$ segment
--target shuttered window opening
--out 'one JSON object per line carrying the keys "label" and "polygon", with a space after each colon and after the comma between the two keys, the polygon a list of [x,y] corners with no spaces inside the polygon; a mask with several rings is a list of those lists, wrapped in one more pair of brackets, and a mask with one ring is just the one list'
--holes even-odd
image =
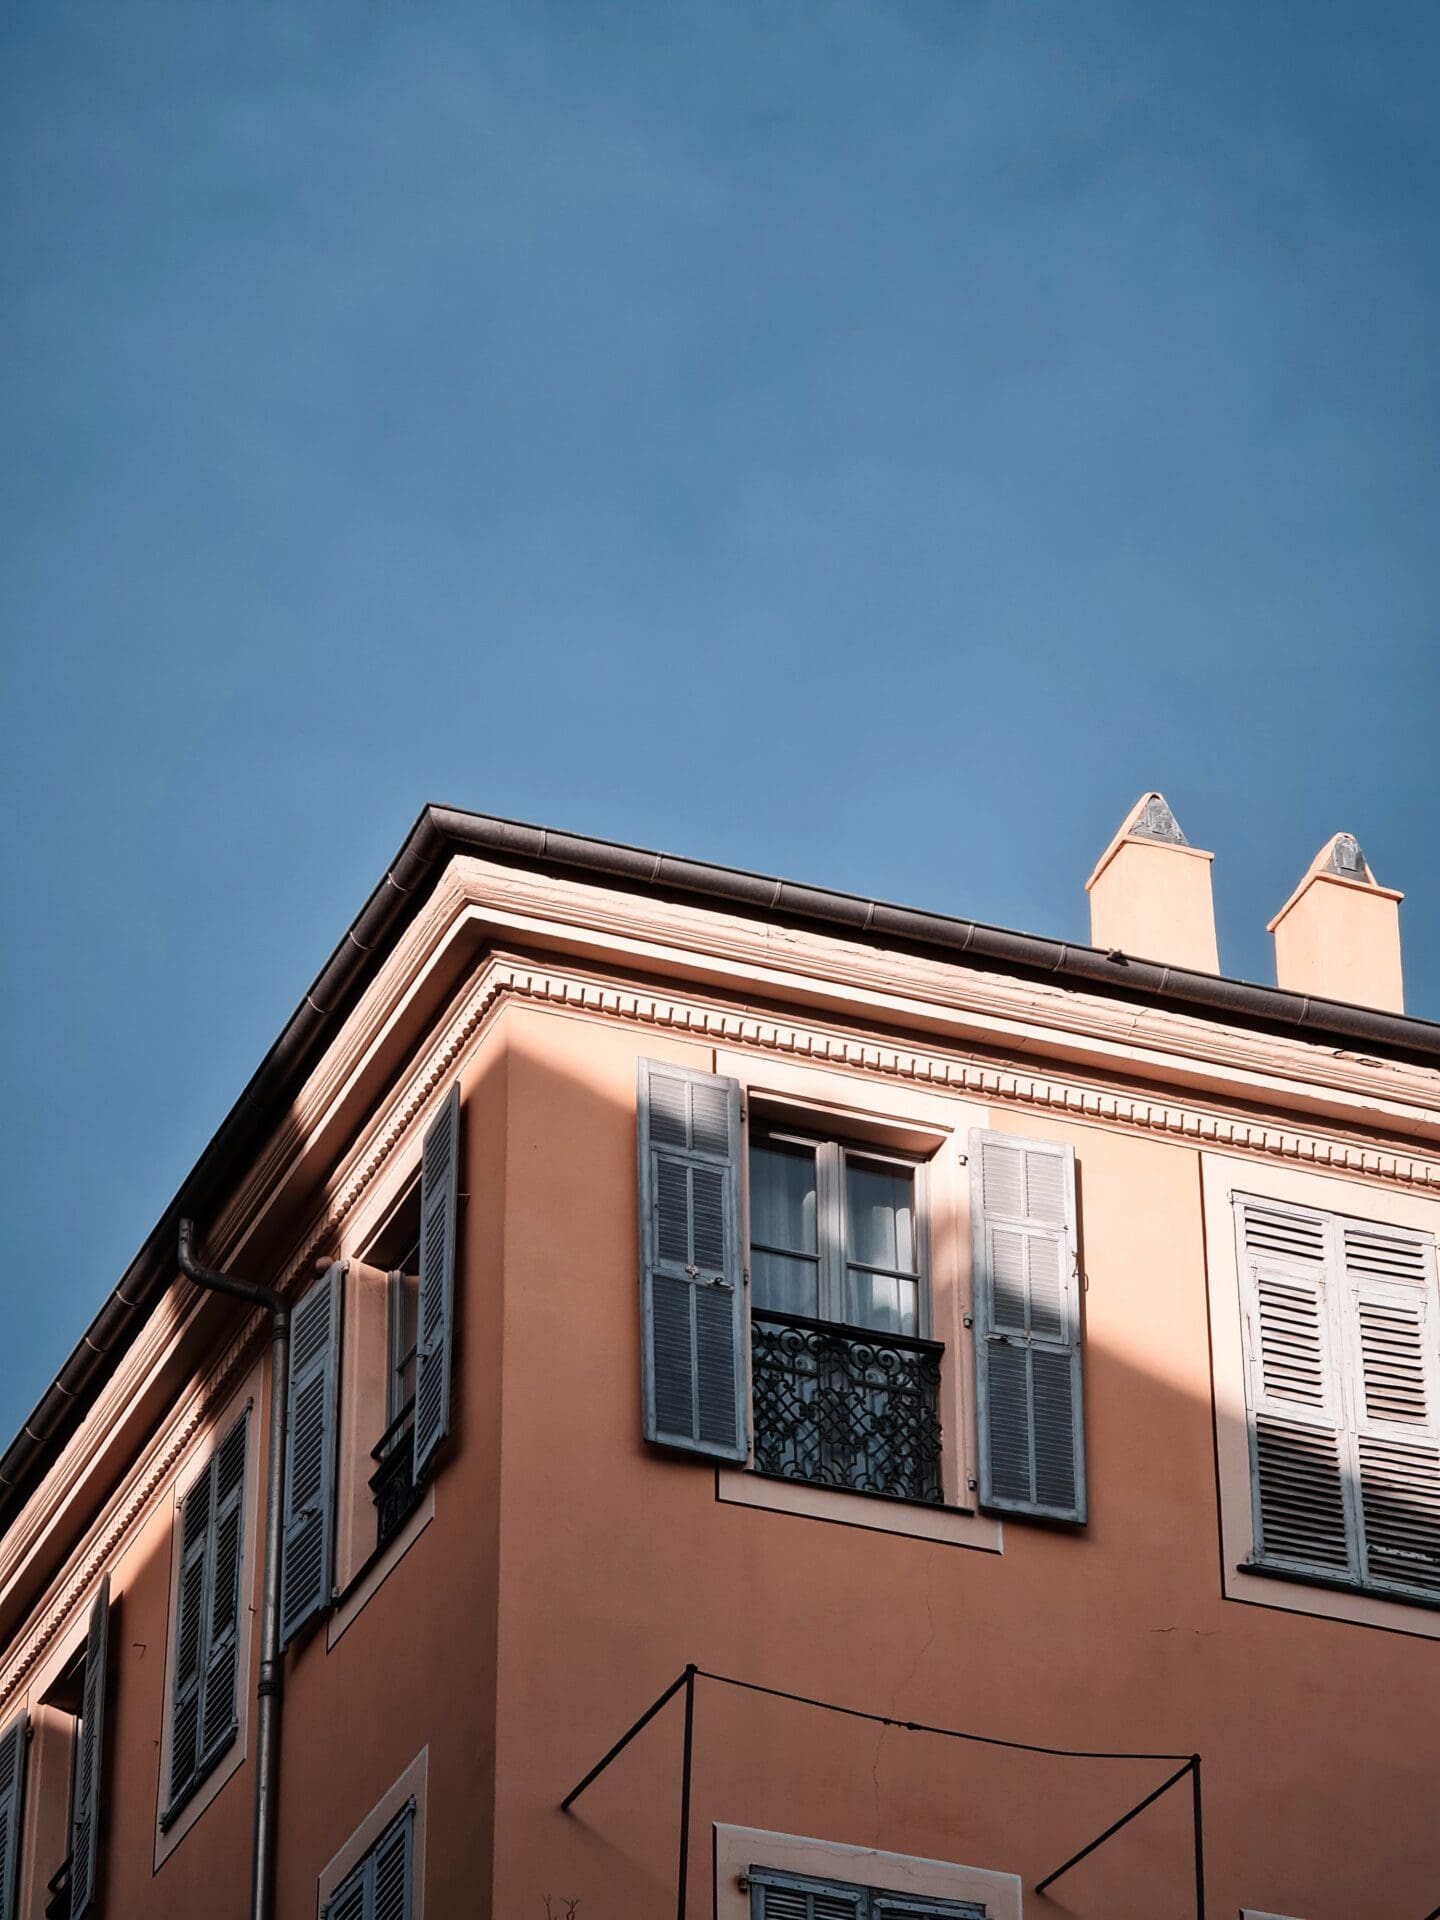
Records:
{"label": "shuttered window opening", "polygon": [[1256,1564],[1375,1591],[1440,1599],[1440,1315],[1435,1242],[1424,1233],[1246,1196],[1235,1196]]}
{"label": "shuttered window opening", "polygon": [[28,1739],[28,1719],[23,1711],[0,1730],[0,1920],[17,1920],[19,1875],[19,1863],[25,1768]]}
{"label": "shuttered window opening", "polygon": [[460,1142],[460,1089],[457,1081],[426,1131],[422,1147],[421,1222],[417,1315],[418,1339],[415,1368],[415,1404],[413,1434],[413,1475],[417,1482],[448,1433],[450,1420]]}
{"label": "shuttered window opening", "polygon": [[986,1920],[987,1908],[979,1902],[923,1898],[869,1887],[793,1874],[756,1865],[748,1873],[752,1920]]}
{"label": "shuttered window opening", "polygon": [[971,1137],[971,1157],[980,1503],[999,1510],[1079,1522],[1086,1520],[1079,1267],[1073,1150],[1066,1145],[977,1130]]}
{"label": "shuttered window opening", "polygon": [[110,1612],[110,1580],[106,1574],[89,1617],[72,1778],[67,1920],[82,1920],[95,1906],[104,1741],[104,1716]]}
{"label": "shuttered window opening", "polygon": [[249,1417],[248,1408],[230,1429],[185,1497],[180,1513],[181,1547],[174,1624],[175,1655],[172,1687],[167,1806],[159,1824],[166,1829],[233,1740],[238,1730],[237,1690],[244,1551],[245,1483]]}
{"label": "shuttered window opening", "polygon": [[415,1805],[412,1799],[326,1902],[322,1920],[410,1920],[412,1909],[413,1842]]}

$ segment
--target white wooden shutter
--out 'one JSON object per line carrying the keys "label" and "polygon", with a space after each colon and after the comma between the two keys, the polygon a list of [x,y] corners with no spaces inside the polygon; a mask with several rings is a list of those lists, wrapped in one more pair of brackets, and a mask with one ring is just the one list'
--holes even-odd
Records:
{"label": "white wooden shutter", "polygon": [[302,1626],[329,1604],[332,1588],[340,1341],[344,1265],[335,1262],[294,1308],[291,1321],[288,1392],[288,1443],[282,1552],[281,1642],[287,1646]]}
{"label": "white wooden shutter", "polygon": [[110,1609],[110,1579],[107,1573],[89,1615],[78,1761],[75,1769],[72,1811],[69,1920],[79,1920],[90,1911],[94,1899],[98,1853],[98,1817],[104,1733],[104,1712]]}
{"label": "white wooden shutter", "polygon": [[1086,1518],[1080,1301],[1073,1150],[1066,1145],[977,1130],[971,1137],[977,1389],[981,1504],[1002,1510],[1081,1522]]}
{"label": "white wooden shutter", "polygon": [[425,1133],[422,1154],[421,1233],[417,1316],[418,1320],[413,1458],[413,1470],[417,1480],[449,1430],[460,1135],[460,1089],[457,1081]]}
{"label": "white wooden shutter", "polygon": [[645,1439],[718,1458],[741,1462],[747,1457],[747,1413],[744,1388],[744,1293],[739,1211],[741,1138],[740,1089],[734,1080],[655,1061],[639,1062],[638,1123],[639,1223],[641,1262],[643,1427]]}
{"label": "white wooden shutter", "polygon": [[1437,1325],[1434,1243],[1426,1236],[1350,1220],[1340,1222],[1339,1237],[1349,1322],[1348,1339],[1363,1578],[1369,1583],[1430,1595],[1440,1594],[1440,1329]]}
{"label": "white wooden shutter", "polygon": [[1330,1217],[1315,1211],[1242,1196],[1236,1202],[1254,1524],[1254,1558],[1261,1563],[1317,1570],[1342,1577],[1358,1577],[1359,1569],[1340,1360],[1338,1285]]}
{"label": "white wooden shutter", "polygon": [[21,1711],[0,1733],[0,1920],[16,1920],[24,1780],[28,1733],[27,1715]]}

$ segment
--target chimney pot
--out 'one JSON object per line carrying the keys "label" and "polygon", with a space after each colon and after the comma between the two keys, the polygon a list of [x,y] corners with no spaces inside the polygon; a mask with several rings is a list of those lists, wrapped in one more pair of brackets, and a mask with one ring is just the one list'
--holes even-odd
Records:
{"label": "chimney pot", "polygon": [[1275,942],[1277,983],[1287,990],[1400,1013],[1404,1012],[1399,919],[1400,892],[1380,887],[1354,835],[1339,832],[1324,844],[1281,911],[1268,925]]}
{"label": "chimney pot", "polygon": [[1211,881],[1212,854],[1190,846],[1172,810],[1158,791],[1142,794],[1085,884],[1090,897],[1091,945],[1160,963],[1216,973],[1219,967]]}

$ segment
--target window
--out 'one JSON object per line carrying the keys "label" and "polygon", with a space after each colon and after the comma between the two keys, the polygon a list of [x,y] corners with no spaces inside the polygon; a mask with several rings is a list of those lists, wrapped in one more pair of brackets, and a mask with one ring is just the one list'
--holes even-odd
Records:
{"label": "window", "polygon": [[919,1500],[940,1501],[940,1345],[919,1337],[929,1324],[921,1229],[922,1165],[910,1159],[835,1140],[759,1128],[752,1132],[749,1160],[752,1414],[756,1470],[788,1478]]}
{"label": "window", "polygon": [[412,1910],[413,1850],[415,1803],[412,1799],[369,1851],[358,1861],[323,1907],[323,1920],[410,1920]]}
{"label": "window", "polygon": [[987,1920],[987,1907],[980,1902],[913,1896],[875,1887],[821,1879],[754,1866],[748,1872],[751,1920]]}
{"label": "window", "polygon": [[[854,1133],[810,1131],[776,1117],[795,1110],[777,1097],[751,1116],[748,1150],[739,1079],[660,1061],[639,1061],[638,1152],[644,1438],[667,1447],[751,1467],[757,1475],[933,1507],[970,1508],[973,1487],[983,1508],[1081,1524],[1086,1520],[1079,1262],[1074,1155],[1070,1146],[976,1128],[963,1155],[954,1135],[856,1116]],[[950,1199],[939,1250],[948,1274],[940,1340],[931,1295],[927,1187],[938,1153]],[[972,1231],[962,1252],[955,1184],[968,1163]],[[972,1350],[956,1275],[967,1263],[975,1333]],[[941,1394],[952,1415],[963,1411],[964,1439],[945,1441]],[[741,1224],[747,1170],[750,1222],[748,1287]],[[945,1456],[964,1490],[941,1486]]]}
{"label": "window", "polygon": [[1255,1196],[1234,1196],[1254,1531],[1250,1567],[1334,1585],[1440,1601],[1440,1323],[1434,1239],[1425,1232]]}
{"label": "window", "polygon": [[[48,1748],[47,1734],[56,1722],[66,1730],[68,1753],[62,1779],[51,1780],[51,1754],[43,1749],[36,1782],[44,1799],[64,1797],[63,1841],[53,1845],[49,1860],[65,1845],[64,1858],[47,1879],[46,1920],[81,1920],[94,1909],[96,1890],[107,1645],[109,1636],[110,1594],[107,1574],[90,1614],[85,1644],[47,1694],[39,1712],[42,1749]],[[48,1807],[41,1806],[31,1823],[31,1841],[44,1832],[48,1840],[52,1826]]]}
{"label": "window", "polygon": [[180,1554],[172,1630],[174,1651],[168,1741],[167,1805],[159,1823],[166,1830],[237,1737],[238,1726],[237,1690],[245,1568],[246,1476],[249,1408],[235,1421],[185,1496],[179,1510]]}
{"label": "window", "polygon": [[412,1511],[420,1490],[413,1468],[416,1359],[418,1342],[418,1302],[422,1201],[420,1185],[417,1181],[366,1257],[367,1265],[385,1271],[385,1309],[386,1333],[384,1429],[371,1451],[373,1466],[369,1483],[375,1506],[376,1547],[384,1547]]}
{"label": "window", "polygon": [[282,1577],[282,1641],[287,1645],[311,1620],[330,1609],[339,1587],[348,1590],[368,1571],[420,1503],[423,1486],[449,1429],[458,1199],[460,1088],[454,1082],[424,1132],[419,1180],[403,1195],[362,1259],[336,1260],[307,1290],[292,1313],[288,1387],[290,1446],[287,1456]]}

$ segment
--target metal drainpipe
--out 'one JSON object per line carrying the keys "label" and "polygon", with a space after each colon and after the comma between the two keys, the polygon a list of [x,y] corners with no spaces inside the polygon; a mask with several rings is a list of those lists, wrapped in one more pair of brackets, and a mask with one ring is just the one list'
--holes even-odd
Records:
{"label": "metal drainpipe", "polygon": [[187,1277],[202,1288],[239,1298],[270,1312],[272,1325],[269,1440],[267,1467],[266,1521],[261,1610],[261,1654],[258,1680],[254,1825],[252,1851],[251,1920],[271,1920],[273,1909],[273,1862],[278,1814],[277,1789],[283,1670],[279,1640],[281,1551],[287,1423],[290,1308],[278,1293],[203,1266],[192,1257],[193,1225],[187,1218],[179,1222],[179,1265]]}

